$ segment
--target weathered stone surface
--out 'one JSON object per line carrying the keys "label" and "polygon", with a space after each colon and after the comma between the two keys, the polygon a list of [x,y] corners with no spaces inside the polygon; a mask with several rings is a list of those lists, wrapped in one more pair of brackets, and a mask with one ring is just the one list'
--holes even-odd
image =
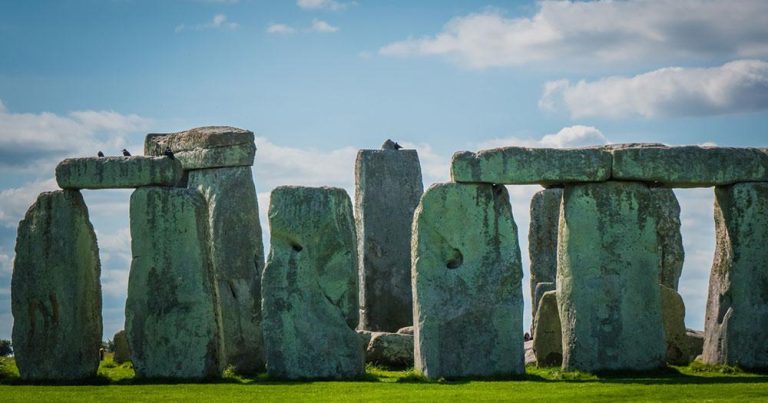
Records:
{"label": "weathered stone surface", "polygon": [[533,340],[529,340],[524,342],[525,360],[525,365],[531,364],[535,364],[536,362],[536,358],[534,353],[533,352]]}
{"label": "weathered stone surface", "polygon": [[58,185],[63,189],[94,189],[117,188],[132,188],[155,185],[164,186],[172,186],[179,182],[183,173],[181,165],[178,161],[163,157],[154,157],[132,156],[128,157],[118,156],[120,157],[90,158],[73,158],[62,161],[56,168],[56,177]]}
{"label": "weathered stone surface", "polygon": [[599,147],[574,149],[528,148],[522,147],[506,147],[481,151],[477,153],[465,152],[454,153],[451,169],[452,179],[456,182],[479,182],[499,184],[538,184],[547,185],[577,182],[596,182],[609,180],[611,172],[611,153]]}
{"label": "weathered stone surface", "polygon": [[397,333],[402,334],[414,335],[414,327],[412,326],[408,326],[400,329],[398,329]]}
{"label": "weathered stone surface", "polygon": [[693,187],[707,187],[751,181],[768,181],[768,153],[760,149],[693,146],[673,147],[660,146],[652,147],[643,145],[636,147],[624,147],[613,150],[612,180],[627,180],[658,183],[668,187],[688,188]]}
{"label": "weathered stone surface", "polygon": [[448,183],[433,185],[423,196],[415,214],[412,251],[415,339],[415,367],[429,378],[497,375],[523,373],[522,311],[523,307],[521,284],[522,272],[517,232],[506,187],[487,184],[464,184]]}
{"label": "weathered stone surface", "polygon": [[690,361],[691,355],[691,351],[689,351],[688,340],[686,336],[685,320],[685,306],[682,297],[673,289],[660,284],[661,297],[662,317],[665,334],[667,357],[667,362],[674,365],[685,365]]}
{"label": "weathered stone surface", "polygon": [[262,280],[262,306],[264,339],[268,373],[272,376],[291,379],[324,378],[336,379],[360,376],[364,371],[364,346],[355,330],[359,316],[356,241],[351,202],[344,189],[283,186],[272,191],[269,210],[271,249]]}
{"label": "weathered stone surface", "polygon": [[119,364],[126,362],[131,360],[130,353],[130,349],[127,337],[125,330],[120,330],[114,335],[112,340],[114,345],[113,357],[113,361]]}
{"label": "weathered stone surface", "polygon": [[83,198],[78,191],[65,190],[40,194],[19,225],[15,251],[15,258],[11,284],[12,313],[14,318],[12,340],[16,361],[22,380],[72,380],[95,376],[99,365],[99,351],[102,331],[100,263],[96,238]]}
{"label": "weathered stone surface", "polygon": [[414,352],[413,335],[384,332],[370,332],[370,338],[366,344],[366,362],[393,367],[409,367],[413,366],[414,360],[413,350]]}
{"label": "weathered stone surface", "polygon": [[563,336],[563,368],[569,370],[595,371],[600,370],[650,370],[664,365],[665,347],[661,313],[661,299],[659,289],[659,266],[658,243],[652,197],[648,187],[639,183],[607,182],[603,183],[571,185],[565,187],[559,227],[557,293]]}
{"label": "weathered stone surface", "polygon": [[264,369],[264,356],[261,323],[261,275],[264,265],[263,247],[257,197],[250,167],[229,167],[190,171],[188,177],[188,187],[198,189],[207,201],[211,244],[211,255],[218,291],[225,364],[232,364],[238,372],[249,373]]}
{"label": "weathered stone surface", "polygon": [[222,126],[210,126],[197,128],[175,133],[158,133],[148,134],[145,139],[145,155],[163,155],[166,147],[170,147],[176,158],[186,170],[235,166],[252,166],[256,149],[252,132],[232,127]]}
{"label": "weathered stone surface", "polygon": [[138,189],[132,194],[130,202],[130,223],[133,259],[130,272],[126,305],[126,331],[132,353],[132,362],[138,378],[200,378],[218,376],[222,370],[220,330],[220,318],[216,311],[217,304],[213,268],[211,262],[207,207],[201,194],[193,189],[147,187]]}
{"label": "weathered stone surface", "polygon": [[736,365],[750,369],[764,369],[768,367],[768,183],[744,183],[715,188],[715,208],[716,240],[715,257],[710,276],[708,301],[706,314],[703,358],[706,363]]}
{"label": "weathered stone surface", "polygon": [[560,207],[563,192],[562,188],[552,188],[539,191],[532,198],[530,208],[530,224],[528,237],[530,264],[530,281],[531,293],[534,297],[532,301],[532,314],[535,315],[538,301],[541,295],[536,293],[537,285],[542,282],[551,283],[553,287],[548,287],[547,291],[554,289],[554,284],[556,280],[557,264],[557,243]]}
{"label": "weathered stone surface", "polygon": [[359,150],[355,166],[356,182],[355,206],[358,246],[360,285],[360,328],[379,331],[393,331],[413,323],[410,266],[411,226],[415,209],[423,192],[420,164],[416,150]]}
{"label": "weathered stone surface", "polygon": [[693,361],[695,357],[702,355],[704,343],[705,335],[703,331],[694,330],[690,329],[686,329],[686,338],[688,351],[690,355],[689,357],[689,361]]}
{"label": "weathered stone surface", "polygon": [[[553,280],[553,282],[539,282],[533,292],[532,297],[533,302],[532,305],[536,310],[538,306],[538,303],[546,292],[552,291],[556,290],[556,284]],[[535,317],[535,311],[534,314]]]}
{"label": "weathered stone surface", "polygon": [[533,340],[532,348],[536,358],[537,365],[541,367],[546,366],[560,366],[563,358],[561,324],[558,310],[557,295],[557,291],[549,291],[544,294],[539,302],[538,308],[534,320],[536,323],[534,327]]}
{"label": "weathered stone surface", "polygon": [[685,256],[682,240],[680,214],[680,206],[673,190],[665,188],[650,188],[653,202],[653,212],[656,218],[660,263],[660,283],[674,290],[678,290],[678,285],[682,270]]}

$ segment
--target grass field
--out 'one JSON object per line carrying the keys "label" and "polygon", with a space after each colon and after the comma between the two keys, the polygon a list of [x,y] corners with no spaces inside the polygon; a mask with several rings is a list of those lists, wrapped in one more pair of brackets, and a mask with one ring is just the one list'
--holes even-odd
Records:
{"label": "grass field", "polygon": [[31,385],[20,382],[13,359],[1,358],[0,363],[0,402],[61,401],[85,402],[152,401],[294,401],[386,401],[391,402],[414,401],[488,401],[511,400],[540,401],[615,401],[622,400],[645,401],[768,401],[768,376],[763,374],[750,374],[726,367],[707,367],[695,364],[687,367],[672,367],[662,373],[652,374],[598,375],[579,373],[565,373],[555,369],[540,369],[529,366],[525,375],[516,379],[494,380],[467,380],[443,382],[428,382],[415,375],[412,371],[391,371],[369,366],[365,379],[343,382],[287,382],[271,380],[264,375],[253,378],[244,378],[228,372],[223,379],[214,382],[161,384],[157,382],[141,382],[134,380],[130,364],[117,365],[108,358],[102,364],[97,378],[83,385]]}

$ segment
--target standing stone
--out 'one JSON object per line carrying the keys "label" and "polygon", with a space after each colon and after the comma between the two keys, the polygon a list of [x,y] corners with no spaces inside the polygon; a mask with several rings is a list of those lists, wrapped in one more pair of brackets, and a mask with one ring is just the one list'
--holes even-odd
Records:
{"label": "standing stone", "polygon": [[558,310],[557,295],[557,291],[549,291],[544,294],[541,299],[536,312],[534,320],[536,323],[534,327],[533,340],[533,349],[536,359],[537,365],[541,367],[546,366],[560,366],[562,362],[562,341],[561,324]]}
{"label": "standing stone", "polygon": [[358,377],[364,373],[364,347],[355,329],[359,320],[356,241],[351,202],[344,189],[283,186],[272,191],[269,210],[271,249],[262,280],[262,305],[264,341],[268,374],[277,378],[300,379],[324,378],[335,379]]}
{"label": "standing stone", "polygon": [[416,150],[359,150],[355,167],[356,181],[356,195],[355,202],[358,243],[360,286],[360,328],[372,330],[393,332],[402,327],[413,325],[410,265],[411,226],[414,212],[423,191],[420,164]]}
{"label": "standing stone", "polygon": [[674,365],[684,365],[690,362],[691,352],[688,345],[689,343],[686,334],[685,321],[685,306],[682,297],[673,289],[660,284],[662,311],[662,318],[664,326],[667,356],[667,362]]}
{"label": "standing stone", "polygon": [[114,336],[112,340],[114,345],[113,358],[113,362],[120,364],[131,360],[130,355],[130,348],[128,342],[127,336],[125,330],[119,330]]}
{"label": "standing stone", "polygon": [[643,184],[627,182],[608,182],[565,186],[559,227],[557,293],[563,336],[563,368],[567,370],[595,371],[602,370],[650,370],[664,365],[665,348],[659,287],[659,267],[658,244],[652,197],[649,188]]}
{"label": "standing stone", "polygon": [[539,191],[532,198],[530,208],[530,226],[528,238],[529,244],[530,270],[530,282],[532,301],[532,314],[535,315],[539,300],[536,290],[539,283],[551,283],[552,287],[546,290],[554,289],[554,284],[556,280],[557,264],[557,243],[560,207],[563,192],[563,188],[551,188]]}
{"label": "standing stone", "polygon": [[677,291],[685,256],[682,240],[680,214],[680,206],[673,190],[666,188],[650,188],[651,192],[657,224],[658,243],[660,259],[660,284]]}
{"label": "standing stone", "polygon": [[749,369],[768,369],[768,183],[742,183],[731,186],[716,187],[715,195],[716,250],[711,272],[705,326],[705,339],[703,357],[705,363],[736,365]]}
{"label": "standing stone", "polygon": [[208,209],[212,260],[218,291],[225,363],[233,365],[240,373],[252,373],[264,368],[264,358],[261,323],[260,284],[264,261],[257,197],[250,167],[232,167],[189,171],[188,187],[198,189],[207,201]]}
{"label": "standing stone", "polygon": [[14,318],[12,338],[16,361],[22,380],[74,380],[95,376],[99,365],[102,330],[100,264],[96,237],[82,195],[77,191],[65,190],[41,193],[19,224],[11,286],[12,313]]}
{"label": "standing stone", "polygon": [[209,248],[208,214],[205,201],[198,191],[191,189],[147,187],[138,189],[132,194],[130,204],[130,222],[133,258],[130,272],[126,305],[126,329],[132,354],[133,367],[138,378],[200,378],[218,376],[221,372],[220,320],[216,311],[216,292]]}
{"label": "standing stone", "polygon": [[414,314],[415,368],[429,378],[521,374],[524,370],[524,356],[522,331],[522,267],[517,232],[506,188],[500,185],[447,183],[433,185],[423,196],[415,214],[413,230],[412,255]]}

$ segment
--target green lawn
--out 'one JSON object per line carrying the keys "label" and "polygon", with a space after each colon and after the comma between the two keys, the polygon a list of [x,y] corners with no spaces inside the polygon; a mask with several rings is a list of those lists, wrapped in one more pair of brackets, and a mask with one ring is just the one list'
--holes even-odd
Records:
{"label": "green lawn", "polygon": [[130,363],[118,367],[109,359],[102,363],[98,377],[88,385],[27,385],[20,383],[13,359],[0,359],[0,402],[61,401],[85,402],[150,401],[243,401],[258,400],[281,401],[383,401],[391,402],[414,401],[495,401],[502,400],[557,401],[569,400],[608,401],[626,400],[655,401],[681,400],[686,401],[768,401],[768,376],[761,374],[751,374],[728,368],[715,368],[700,366],[674,367],[660,374],[600,375],[577,373],[564,373],[555,369],[539,369],[528,366],[526,375],[517,379],[486,381],[473,380],[442,382],[426,382],[408,371],[391,371],[370,367],[364,380],[343,382],[285,382],[270,380],[264,375],[254,378],[244,378],[228,373],[223,379],[213,383],[177,383],[173,384],[141,383],[134,380]]}

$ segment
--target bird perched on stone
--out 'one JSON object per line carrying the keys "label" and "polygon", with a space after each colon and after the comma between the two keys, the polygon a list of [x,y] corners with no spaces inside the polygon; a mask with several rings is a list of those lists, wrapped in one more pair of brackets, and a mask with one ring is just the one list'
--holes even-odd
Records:
{"label": "bird perched on stone", "polygon": [[131,156],[130,152],[127,149],[124,149],[122,150],[123,156]]}
{"label": "bird perched on stone", "polygon": [[98,151],[97,155],[99,158],[103,158],[105,156],[102,151]]}
{"label": "bird perched on stone", "polygon": [[390,139],[387,139],[381,147],[382,149],[387,150],[398,150],[402,148],[403,147],[396,142],[395,142]]}
{"label": "bird perched on stone", "polygon": [[173,160],[175,159],[174,155],[170,147],[166,147],[164,151],[164,155],[170,159]]}

